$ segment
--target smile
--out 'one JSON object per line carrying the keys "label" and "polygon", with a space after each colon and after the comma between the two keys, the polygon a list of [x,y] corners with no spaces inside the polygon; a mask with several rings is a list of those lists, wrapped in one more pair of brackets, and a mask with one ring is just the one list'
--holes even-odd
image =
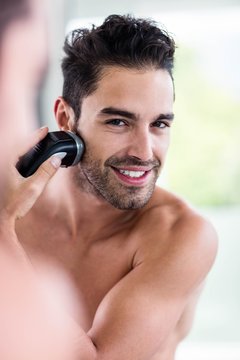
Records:
{"label": "smile", "polygon": [[149,176],[151,173],[151,169],[146,171],[138,169],[120,169],[112,167],[112,169],[117,177],[124,185],[135,186],[143,186],[147,184]]}
{"label": "smile", "polygon": [[124,175],[128,176],[132,178],[138,178],[142,177],[145,173],[145,171],[137,171],[121,170],[120,168],[119,172]]}

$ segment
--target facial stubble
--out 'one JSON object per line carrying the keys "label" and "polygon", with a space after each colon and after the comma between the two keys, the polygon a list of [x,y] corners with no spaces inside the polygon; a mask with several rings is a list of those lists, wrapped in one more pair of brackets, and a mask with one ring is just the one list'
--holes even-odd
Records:
{"label": "facial stubble", "polygon": [[[123,210],[138,209],[144,207],[150,199],[154,190],[159,173],[160,165],[159,161],[142,162],[138,159],[131,157],[126,157],[123,159],[119,159],[114,156],[110,157],[104,164],[103,170],[101,166],[101,160],[94,158],[89,152],[84,154],[84,157],[81,162],[75,170],[74,181],[78,188],[82,191],[93,194],[98,197],[103,198],[115,208]],[[152,171],[151,178],[144,187],[130,186],[126,186],[120,183],[113,172],[112,167],[131,166],[131,165],[146,166],[152,166]]]}

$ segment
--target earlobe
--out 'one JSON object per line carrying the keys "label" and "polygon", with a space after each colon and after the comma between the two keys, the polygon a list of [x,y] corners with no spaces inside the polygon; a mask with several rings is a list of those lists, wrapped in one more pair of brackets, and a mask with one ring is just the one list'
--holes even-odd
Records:
{"label": "earlobe", "polygon": [[74,120],[73,118],[72,120],[73,115],[73,111],[70,110],[72,110],[66,102],[62,97],[58,97],[54,105],[54,112],[57,123],[60,130],[67,131],[71,131],[73,126]]}

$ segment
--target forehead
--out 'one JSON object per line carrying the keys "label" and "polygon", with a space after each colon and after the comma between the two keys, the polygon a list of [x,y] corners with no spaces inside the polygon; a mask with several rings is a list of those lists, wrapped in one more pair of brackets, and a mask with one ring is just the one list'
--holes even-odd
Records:
{"label": "forehead", "polygon": [[[101,78],[98,83],[98,87],[96,92],[104,93],[106,91],[116,92],[119,94],[127,90],[134,93],[138,90],[144,92],[148,92],[150,91],[159,93],[161,91],[165,92],[171,90],[172,86],[172,80],[169,74],[166,70],[160,69],[129,69],[121,67],[106,67],[102,72]],[[140,85],[143,88],[139,88]]]}
{"label": "forehead", "polygon": [[174,95],[173,84],[171,77],[166,70],[158,69],[144,69],[140,70],[136,69],[128,69],[120,67],[106,67],[103,71],[96,90],[90,95],[83,100],[82,107],[82,111],[86,110],[89,106],[97,111],[102,107],[111,106],[117,106],[138,113],[146,110],[155,112],[164,111],[169,112],[172,107]]}

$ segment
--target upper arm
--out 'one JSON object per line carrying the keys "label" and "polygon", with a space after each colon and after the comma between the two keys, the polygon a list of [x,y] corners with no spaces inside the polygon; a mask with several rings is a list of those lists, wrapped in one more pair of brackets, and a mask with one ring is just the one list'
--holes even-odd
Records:
{"label": "upper arm", "polygon": [[129,273],[118,283],[111,290],[102,301],[96,313],[92,327],[88,334],[97,348],[97,359],[107,359],[116,360],[121,359],[130,360],[134,359],[143,360],[151,358],[162,347],[178,321],[189,298],[195,289],[202,283],[214,260],[216,252],[216,236],[208,224],[203,223],[198,228],[180,229],[175,241],[171,241],[171,245],[159,254],[158,251],[152,252],[145,258]]}

